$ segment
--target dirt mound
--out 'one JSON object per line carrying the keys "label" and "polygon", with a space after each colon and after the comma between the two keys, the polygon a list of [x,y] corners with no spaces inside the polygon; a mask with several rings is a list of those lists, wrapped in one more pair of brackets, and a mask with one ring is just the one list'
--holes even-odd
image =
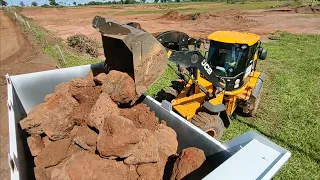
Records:
{"label": "dirt mound", "polygon": [[[34,171],[36,179],[94,179],[97,177],[104,179],[163,179],[168,157],[176,154],[178,146],[177,135],[174,130],[160,122],[153,112],[144,104],[139,104],[129,108],[121,109],[112,97],[115,90],[111,91],[102,90],[105,85],[121,88],[116,88],[119,94],[126,96],[131,93],[126,89],[134,88],[131,82],[126,83],[123,73],[114,71],[111,75],[101,74],[95,77],[90,73],[84,78],[77,78],[73,79],[69,82],[62,83],[57,86],[54,93],[50,94],[45,97],[45,102],[32,109],[26,118],[20,121],[21,128],[31,135],[27,139],[28,146],[34,159],[35,166]],[[181,157],[179,167],[185,166],[183,163],[185,158]],[[187,171],[183,171],[184,176],[193,170],[187,167]],[[180,172],[180,170],[173,170],[173,165],[169,171],[170,172]],[[192,156],[185,151],[182,156]],[[191,165],[198,164],[197,161]],[[120,86],[125,83],[126,86]],[[119,78],[117,82],[115,78]]]}
{"label": "dirt mound", "polygon": [[297,13],[306,14],[320,14],[320,5],[316,5],[312,7],[309,5],[305,5],[307,6],[299,6],[295,8],[294,7],[294,11]]}
{"label": "dirt mound", "polygon": [[160,17],[159,19],[169,20],[172,21],[176,21],[191,20],[191,18],[190,14],[180,14],[179,12],[175,11],[171,11],[161,16]]}
{"label": "dirt mound", "polygon": [[98,57],[98,49],[99,45],[97,41],[94,39],[92,39],[83,34],[78,34],[71,36],[67,38],[67,41],[68,45],[74,48],[79,52],[82,53],[86,53],[92,56],[93,57]]}

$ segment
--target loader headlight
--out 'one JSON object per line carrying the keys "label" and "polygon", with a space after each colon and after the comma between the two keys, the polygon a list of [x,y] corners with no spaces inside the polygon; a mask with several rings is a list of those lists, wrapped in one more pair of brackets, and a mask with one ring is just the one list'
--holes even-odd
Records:
{"label": "loader headlight", "polygon": [[191,57],[191,62],[193,63],[197,63],[197,62],[199,58],[198,54],[193,54]]}

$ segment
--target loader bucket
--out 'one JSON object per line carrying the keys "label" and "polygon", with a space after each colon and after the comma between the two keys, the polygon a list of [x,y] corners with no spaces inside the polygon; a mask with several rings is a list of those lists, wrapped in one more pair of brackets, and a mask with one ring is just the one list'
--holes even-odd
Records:
{"label": "loader bucket", "polygon": [[146,91],[148,87],[162,75],[167,65],[167,53],[165,48],[150,34],[142,30],[139,24],[135,23],[130,23],[126,24],[96,16],[93,21],[93,27],[97,29],[101,33],[105,57],[105,66],[107,71],[116,70],[128,73],[135,81],[136,91],[139,96]]}

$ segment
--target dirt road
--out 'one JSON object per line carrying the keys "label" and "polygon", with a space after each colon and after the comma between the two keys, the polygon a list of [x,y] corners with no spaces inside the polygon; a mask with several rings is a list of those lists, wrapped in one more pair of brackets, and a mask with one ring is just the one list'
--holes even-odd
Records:
{"label": "dirt road", "polygon": [[1,42],[0,51],[0,73],[1,77],[0,94],[1,103],[0,108],[0,148],[1,146],[0,155],[0,176],[2,180],[10,179],[10,176],[8,167],[7,156],[9,149],[8,127],[7,110],[7,96],[6,87],[5,74],[13,75],[53,69],[55,68],[55,60],[41,53],[41,49],[37,48],[36,43],[31,43],[26,39],[22,33],[20,28],[12,21],[5,14],[1,9],[0,14],[0,44]]}

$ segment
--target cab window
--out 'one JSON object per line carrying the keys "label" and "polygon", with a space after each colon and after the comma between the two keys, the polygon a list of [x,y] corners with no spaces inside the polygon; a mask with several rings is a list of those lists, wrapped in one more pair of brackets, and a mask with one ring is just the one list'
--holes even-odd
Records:
{"label": "cab window", "polygon": [[243,71],[246,65],[246,61],[249,49],[247,45],[241,44],[231,44],[212,41],[211,40],[210,45],[208,57],[208,62],[213,68],[218,76],[225,77],[231,77],[237,75]]}

